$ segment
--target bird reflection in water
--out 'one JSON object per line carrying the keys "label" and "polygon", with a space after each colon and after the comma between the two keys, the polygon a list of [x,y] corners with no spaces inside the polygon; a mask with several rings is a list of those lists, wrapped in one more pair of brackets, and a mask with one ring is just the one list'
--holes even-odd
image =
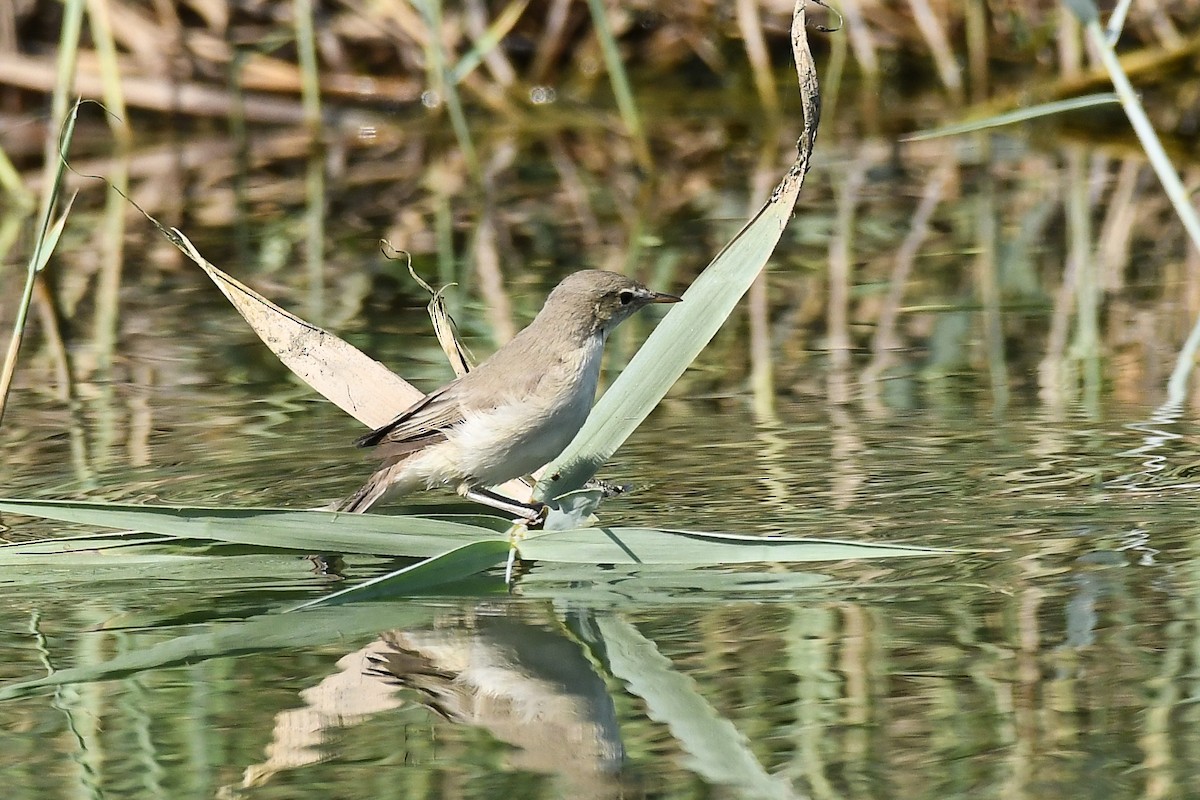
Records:
{"label": "bird reflection in water", "polygon": [[[353,727],[378,714],[422,705],[448,723],[478,727],[513,748],[507,755],[508,768],[553,776],[561,796],[602,798],[624,796],[620,774],[624,755],[614,704],[606,686],[579,645],[557,630],[524,621],[514,615],[481,608],[468,618],[457,617],[428,629],[388,630],[367,646],[338,660],[339,671],[300,693],[305,706],[278,713],[266,760],[245,769],[241,788],[268,784],[277,773],[337,758],[326,744],[334,730]],[[397,733],[398,745],[404,747],[404,734]]]}

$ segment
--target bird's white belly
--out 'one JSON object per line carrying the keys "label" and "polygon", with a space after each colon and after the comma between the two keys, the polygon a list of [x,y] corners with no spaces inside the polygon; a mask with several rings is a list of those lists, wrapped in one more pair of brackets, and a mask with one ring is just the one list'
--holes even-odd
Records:
{"label": "bird's white belly", "polygon": [[493,486],[530,474],[559,455],[573,439],[586,420],[594,400],[603,346],[603,341],[598,338],[583,355],[582,365],[549,400],[515,398],[511,404],[484,412],[468,412],[463,422],[447,432],[447,442],[429,449],[417,457],[427,485],[449,485],[465,481],[474,485]]}

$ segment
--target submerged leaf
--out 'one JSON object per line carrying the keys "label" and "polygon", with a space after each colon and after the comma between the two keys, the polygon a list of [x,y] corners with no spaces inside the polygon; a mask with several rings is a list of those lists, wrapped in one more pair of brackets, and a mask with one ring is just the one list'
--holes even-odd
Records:
{"label": "submerged leaf", "polygon": [[501,540],[473,542],[348,588],[297,606],[293,611],[389,597],[411,595],[449,584],[481,572],[506,560],[512,547],[508,542]]}

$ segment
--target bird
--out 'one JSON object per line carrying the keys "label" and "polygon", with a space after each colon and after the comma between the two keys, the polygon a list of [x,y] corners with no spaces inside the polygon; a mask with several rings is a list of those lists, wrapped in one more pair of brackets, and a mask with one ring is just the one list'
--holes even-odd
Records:
{"label": "bird", "polygon": [[632,278],[604,270],[581,270],[567,276],[551,291],[539,313],[529,325],[474,369],[435,390],[356,442],[359,447],[375,447],[383,462],[360,489],[338,506],[339,511],[362,513],[387,496],[400,496],[416,491],[452,486],[460,496],[534,521],[544,509],[544,504],[527,504],[499,494],[490,488],[526,476],[557,457],[578,433],[589,415],[597,389],[604,343],[618,324],[649,304],[681,302],[681,297],[653,291]]}

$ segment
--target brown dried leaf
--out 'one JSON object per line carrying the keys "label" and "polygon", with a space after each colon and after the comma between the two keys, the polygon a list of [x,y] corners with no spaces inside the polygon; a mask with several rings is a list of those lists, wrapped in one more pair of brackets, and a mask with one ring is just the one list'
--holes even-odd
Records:
{"label": "brown dried leaf", "polygon": [[182,251],[201,267],[280,361],[312,388],[359,421],[373,429],[384,425],[400,412],[423,397],[423,393],[383,365],[334,335],[295,316],[209,263],[183,234],[173,229],[172,233],[180,239]]}

